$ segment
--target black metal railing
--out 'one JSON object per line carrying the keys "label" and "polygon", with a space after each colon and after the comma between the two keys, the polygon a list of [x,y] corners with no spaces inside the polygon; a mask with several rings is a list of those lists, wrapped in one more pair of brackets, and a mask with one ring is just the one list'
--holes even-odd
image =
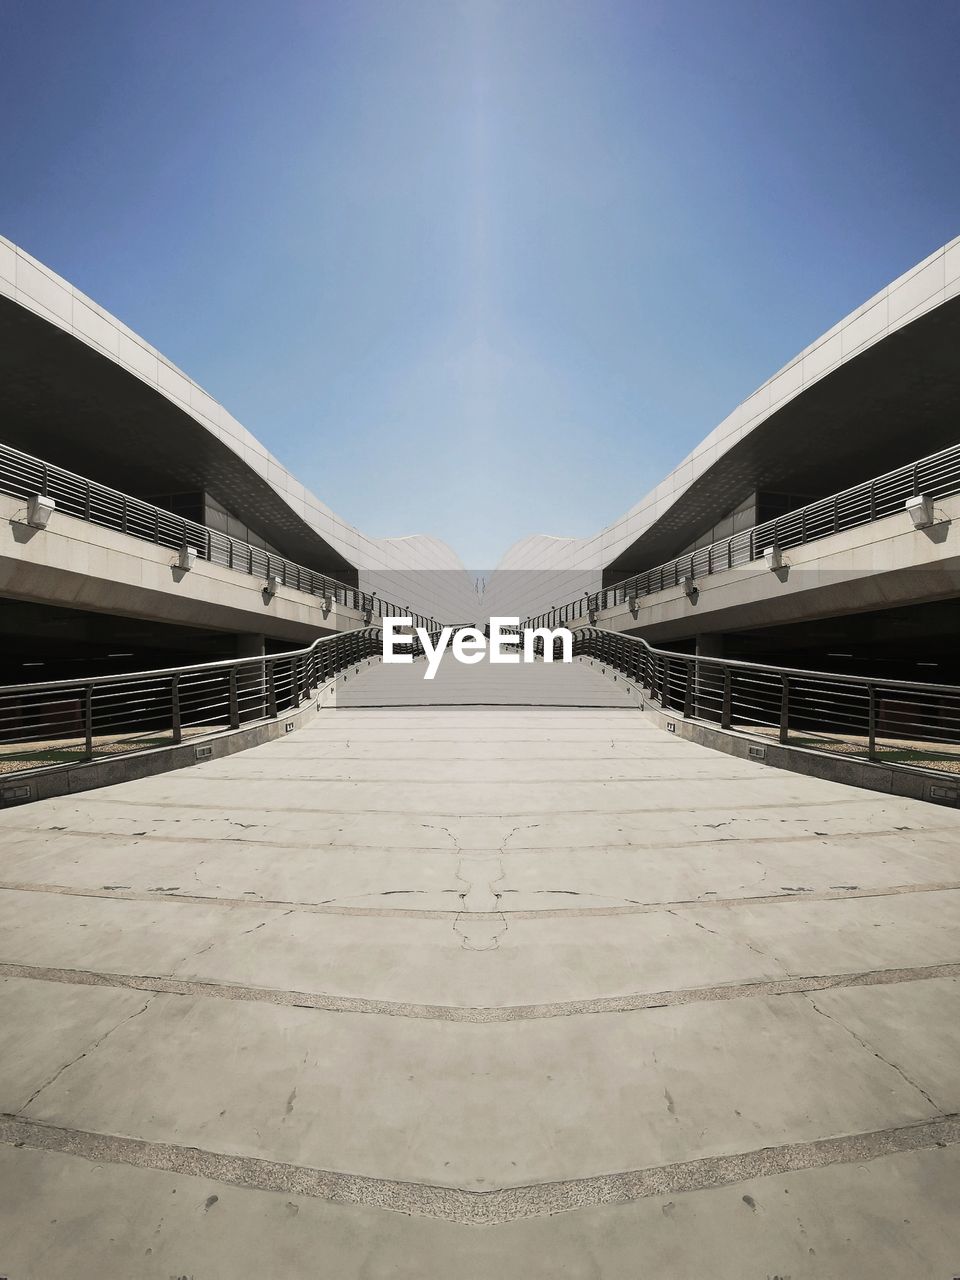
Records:
{"label": "black metal railing", "polygon": [[0,492],[27,499],[37,494],[54,499],[58,512],[175,550],[192,547],[199,559],[266,580],[273,578],[281,585],[373,617],[410,615],[416,625],[435,626],[434,620],[354,587],[245,542],[88,479],[9,446],[0,443]]}
{"label": "black metal railing", "polygon": [[323,637],[299,651],[152,671],[0,687],[0,781],[24,770],[167,746],[277,716],[297,708],[310,694],[347,668],[381,651],[381,630],[375,626]]}
{"label": "black metal railing", "polygon": [[703,720],[725,729],[736,729],[781,742],[900,766],[955,772],[960,764],[960,686],[843,675],[760,664],[729,659],[700,657],[653,648],[644,639],[591,626],[574,630],[573,651],[614,668],[643,688],[652,700],[681,717]]}
{"label": "black metal railing", "polygon": [[762,558],[768,548],[790,549],[903,511],[908,499],[924,494],[933,499],[960,493],[960,444],[946,449],[689,553],[528,619],[528,625],[566,625],[656,593],[681,586],[687,578],[694,580],[744,566]]}

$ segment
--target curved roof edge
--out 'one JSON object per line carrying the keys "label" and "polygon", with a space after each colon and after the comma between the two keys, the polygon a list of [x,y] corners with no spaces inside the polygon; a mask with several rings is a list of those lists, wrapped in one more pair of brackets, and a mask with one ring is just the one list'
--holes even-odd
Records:
{"label": "curved roof edge", "polygon": [[676,507],[678,501],[745,440],[749,440],[761,426],[805,394],[886,340],[960,295],[960,237],[954,238],[845,316],[769,378],[714,428],[664,479],[618,519],[590,538],[554,540],[543,534],[521,539],[507,550],[498,565],[498,569],[582,570],[600,573],[631,549]]}
{"label": "curved roof edge", "polygon": [[467,583],[466,569],[455,551],[436,537],[421,535],[399,538],[372,538],[345,521],[301,484],[260,441],[207,392],[136,333],[57,274],[9,240],[0,235],[0,294],[78,341],[146,385],[236,455],[253,476],[266,483],[292,513],[361,573],[458,571]]}

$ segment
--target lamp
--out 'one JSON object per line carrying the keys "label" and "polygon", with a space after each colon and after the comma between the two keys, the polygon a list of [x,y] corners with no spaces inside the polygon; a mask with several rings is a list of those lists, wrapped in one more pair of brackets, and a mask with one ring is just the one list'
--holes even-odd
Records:
{"label": "lamp", "polygon": [[932,496],[926,494],[920,494],[906,500],[905,509],[909,514],[916,529],[924,528],[932,525],[934,517]]}
{"label": "lamp", "polygon": [[34,494],[29,498],[27,514],[27,523],[32,527],[40,529],[46,528],[51,515],[56,508],[56,504],[53,499],[41,494]]}

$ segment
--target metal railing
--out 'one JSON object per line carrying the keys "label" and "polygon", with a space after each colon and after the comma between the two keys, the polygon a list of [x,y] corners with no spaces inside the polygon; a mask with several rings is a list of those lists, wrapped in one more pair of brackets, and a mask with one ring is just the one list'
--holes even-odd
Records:
{"label": "metal railing", "polygon": [[220,532],[0,443],[0,492],[28,499],[37,494],[54,499],[57,512],[177,551],[187,547],[194,549],[199,559],[266,580],[272,577],[284,586],[375,617],[411,615],[416,625],[433,626],[435,621],[369,593]]}
{"label": "metal railing", "polygon": [[907,499],[924,494],[934,499],[960,493],[960,443],[707,546],[531,618],[526,625],[564,625],[645,596],[681,586],[687,577],[694,580],[747,565],[762,558],[768,548],[790,549],[903,511]]}
{"label": "metal railing", "polygon": [[350,666],[381,651],[381,631],[376,626],[322,637],[306,648],[292,652],[153,671],[0,687],[0,782],[23,769],[71,763],[176,744],[281,715],[297,708],[313,691]]}
{"label": "metal railing", "polygon": [[664,710],[777,741],[888,764],[954,772],[960,767],[960,686],[833,674],[726,659],[699,657],[654,648],[641,638],[587,626],[574,631],[573,653],[596,658],[641,686]]}

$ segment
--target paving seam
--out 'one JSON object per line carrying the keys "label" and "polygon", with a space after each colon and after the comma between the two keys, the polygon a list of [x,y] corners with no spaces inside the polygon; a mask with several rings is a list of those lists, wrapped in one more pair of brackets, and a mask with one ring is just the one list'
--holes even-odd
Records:
{"label": "paving seam", "polygon": [[[640,776],[591,778],[553,777],[515,779],[435,778],[356,778],[345,776],[312,776],[270,775],[252,774],[188,776],[184,781],[196,781],[203,786],[210,782],[253,783],[350,783],[356,786],[388,785],[405,786],[411,783],[456,786],[498,786],[508,782],[515,785],[538,786],[553,784],[574,784],[588,786],[602,786],[614,783],[627,783],[633,785],[662,785],[666,783],[693,783],[723,781],[746,782],[756,780],[741,773],[702,775],[681,778]],[[148,798],[140,803],[151,803]]]}
{"label": "paving seam", "polygon": [[315,1198],[336,1203],[389,1210],[471,1226],[492,1226],[567,1211],[729,1186],[748,1180],[829,1166],[864,1162],[908,1152],[953,1146],[960,1142],[960,1117],[951,1115],[903,1127],[788,1144],[629,1171],[477,1192],[465,1189],[331,1171],[255,1157],[226,1154],[200,1148],[85,1131],[0,1114],[0,1143],[76,1156],[97,1163],[109,1163],[171,1172],[249,1189]]}
{"label": "paving seam", "polygon": [[[428,809],[365,808],[365,814],[410,817],[418,814],[427,817],[509,820],[515,818],[590,816],[625,817],[655,813],[691,813],[689,804],[681,806],[657,805],[651,808],[581,809],[538,809],[522,812],[509,809],[486,812],[472,811],[466,815],[460,810]],[[148,809],[169,809],[177,811],[224,811],[224,804],[183,801],[179,799],[166,801],[142,797],[127,800],[99,795],[96,791],[76,794],[69,799],[88,805],[106,805]],[[791,809],[820,809],[849,807],[872,802],[858,795],[832,800],[778,800],[772,803],[715,805],[702,812],[714,814],[735,811],[738,817],[745,813],[774,811],[781,812],[787,803]],[[265,809],[262,804],[241,805],[229,804],[230,813],[329,814],[339,816],[356,816],[354,807],[325,808],[280,806],[275,810]],[[409,784],[395,780],[390,785],[401,787]],[[441,785],[425,778],[422,785]],[[351,784],[357,787],[368,786],[364,780]],[[485,785],[495,787],[503,784],[491,782]],[[451,781],[447,786],[459,786],[459,782]],[[250,777],[237,780],[251,783]],[[684,783],[690,783],[690,779],[680,779]],[[567,780],[559,779],[560,785]]]}
{"label": "paving seam", "polygon": [[[55,826],[47,827],[19,827],[0,823],[0,849],[5,833],[42,837],[52,834],[97,841],[110,840],[138,843],[212,844],[237,843],[257,848],[303,849],[313,852],[342,852],[348,849],[450,856],[454,854],[471,853],[470,849],[451,850],[448,845],[434,846],[389,845],[382,842],[367,845],[333,842],[319,844],[314,840],[301,842],[291,838],[292,833],[282,840],[259,838],[255,835],[236,836],[170,835],[153,832],[120,832],[94,828],[86,829]],[[661,840],[612,844],[609,840],[596,846],[579,842],[575,845],[546,844],[533,846],[513,845],[507,856],[512,857],[519,853],[533,855],[604,850],[616,852],[658,850],[696,849],[716,845],[796,844],[814,841],[824,842],[871,840],[887,837],[904,838],[904,834],[957,835],[958,826],[952,824],[945,826],[904,827],[831,833],[816,832],[793,835],[724,836],[713,833],[700,839],[665,843]],[[487,845],[476,850],[478,854],[503,851]],[[524,821],[541,815],[508,815]],[[527,824],[531,829],[541,826],[540,822],[531,821]],[[643,810],[648,815],[659,811]]]}
{"label": "paving seam", "polygon": [[[313,914],[368,918],[435,920],[450,921],[464,916],[475,921],[562,919],[627,916],[718,908],[733,910],[737,908],[788,903],[840,901],[897,896],[911,894],[950,892],[960,889],[960,881],[954,881],[815,891],[795,891],[733,898],[711,897],[660,902],[638,903],[634,902],[603,906],[579,906],[509,910],[507,906],[491,912],[468,912],[460,908],[428,908],[356,906],[325,902],[265,899],[252,895],[238,898],[167,891],[85,887],[45,883],[0,881],[0,892],[41,893],[118,901],[167,902],[190,905],[293,911]],[[454,893],[453,889],[432,892]]]}
{"label": "paving seam", "polygon": [[508,1023],[593,1014],[636,1012],[658,1008],[807,993],[833,989],[900,984],[935,979],[960,977],[960,963],[774,979],[608,997],[495,1007],[427,1004],[256,987],[240,984],[182,979],[170,976],[134,975],[7,962],[1,962],[0,978],[16,978],[73,985],[131,989],[190,998],[209,998],[315,1010],[323,1012],[367,1014],[454,1023],[481,1024]]}

